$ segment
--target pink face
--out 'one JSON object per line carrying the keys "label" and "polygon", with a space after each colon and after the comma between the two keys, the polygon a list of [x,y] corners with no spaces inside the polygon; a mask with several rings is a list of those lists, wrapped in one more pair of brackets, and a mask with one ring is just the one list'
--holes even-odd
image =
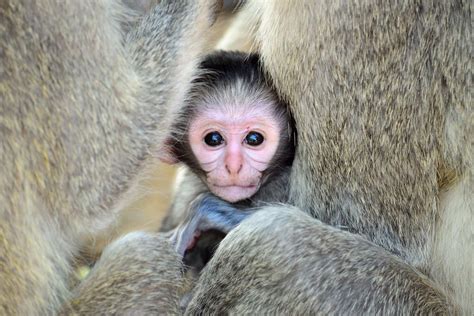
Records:
{"label": "pink face", "polygon": [[262,173],[268,166],[277,149],[281,130],[280,124],[269,109],[272,105],[256,105],[250,110],[243,110],[226,111],[222,106],[218,109],[209,109],[199,113],[190,125],[189,138],[191,148],[201,167],[207,174],[207,184],[212,193],[229,202],[234,202],[248,198],[255,194],[261,185]]}

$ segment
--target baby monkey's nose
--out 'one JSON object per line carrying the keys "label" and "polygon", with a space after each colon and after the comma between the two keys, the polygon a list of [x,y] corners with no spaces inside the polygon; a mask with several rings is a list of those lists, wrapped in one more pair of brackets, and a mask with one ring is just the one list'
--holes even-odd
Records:
{"label": "baby monkey's nose", "polygon": [[226,158],[225,165],[227,172],[231,175],[235,175],[239,174],[242,169],[243,165],[243,158],[241,154],[239,153],[230,153],[232,154],[228,154]]}

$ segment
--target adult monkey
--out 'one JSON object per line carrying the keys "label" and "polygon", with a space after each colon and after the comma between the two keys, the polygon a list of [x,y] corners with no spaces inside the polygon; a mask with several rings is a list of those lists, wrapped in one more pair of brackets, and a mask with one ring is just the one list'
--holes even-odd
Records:
{"label": "adult monkey", "polygon": [[[458,305],[466,315],[473,311],[472,256],[473,199],[472,164],[473,114],[469,106],[470,70],[470,4],[462,1],[428,2],[392,2],[388,5],[381,2],[311,1],[256,1],[250,3],[250,11],[257,14],[256,37],[264,63],[278,90],[290,103],[296,122],[299,142],[293,169],[290,202],[332,227],[282,207],[267,208],[253,216],[225,238],[200,279],[188,312],[256,311],[267,308],[282,312],[294,309],[301,312],[346,313],[363,310],[373,313],[453,313],[452,304]],[[429,276],[437,285],[422,277],[411,266]],[[438,285],[450,294],[442,299]],[[363,238],[375,243],[363,245]],[[403,264],[388,252],[403,260]],[[342,227],[346,232],[333,227]]]}
{"label": "adult monkey", "polygon": [[[118,197],[131,186],[131,181],[149,155],[151,145],[161,141],[172,114],[181,102],[202,50],[203,39],[213,20],[218,1],[163,1],[142,21],[124,22],[130,11],[118,1],[3,1],[0,5],[0,159],[1,163],[0,196],[0,315],[55,314],[68,296],[67,282],[71,261],[78,248],[77,242],[113,221],[112,210],[117,204]],[[179,278],[179,265],[175,254],[157,236],[131,235],[106,253],[112,258],[121,254],[118,246],[129,243],[127,267],[129,271],[139,270],[132,281],[115,278],[114,291],[121,294],[122,312],[126,312],[128,305],[150,311],[175,309],[172,282]],[[147,290],[148,296],[134,296],[127,286],[132,282]],[[133,30],[125,37],[119,28],[125,25]],[[79,297],[70,306],[83,303]],[[145,276],[147,265],[153,270]],[[158,121],[164,130],[156,129]],[[133,247],[138,242],[143,248]],[[146,269],[137,269],[141,263]],[[143,258],[144,248],[148,257]]]}

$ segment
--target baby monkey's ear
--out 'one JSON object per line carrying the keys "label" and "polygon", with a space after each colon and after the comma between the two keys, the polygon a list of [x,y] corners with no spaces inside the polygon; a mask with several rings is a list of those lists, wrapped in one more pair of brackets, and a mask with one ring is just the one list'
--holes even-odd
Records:
{"label": "baby monkey's ear", "polygon": [[174,148],[175,144],[175,143],[171,137],[167,137],[163,143],[158,149],[158,157],[161,162],[172,165],[180,162],[179,160],[176,156]]}

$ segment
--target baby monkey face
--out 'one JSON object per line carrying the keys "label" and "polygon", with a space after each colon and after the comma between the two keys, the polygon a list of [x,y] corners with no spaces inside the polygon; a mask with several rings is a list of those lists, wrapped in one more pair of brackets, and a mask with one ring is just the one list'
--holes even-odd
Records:
{"label": "baby monkey face", "polygon": [[200,166],[206,175],[205,181],[211,192],[229,202],[236,202],[253,196],[258,190],[262,183],[262,172],[267,169],[278,148],[281,130],[280,122],[274,116],[267,106],[258,105],[246,111],[225,111],[230,107],[221,107],[217,109],[208,109],[200,113],[192,120],[189,130],[189,142],[192,150]]}

